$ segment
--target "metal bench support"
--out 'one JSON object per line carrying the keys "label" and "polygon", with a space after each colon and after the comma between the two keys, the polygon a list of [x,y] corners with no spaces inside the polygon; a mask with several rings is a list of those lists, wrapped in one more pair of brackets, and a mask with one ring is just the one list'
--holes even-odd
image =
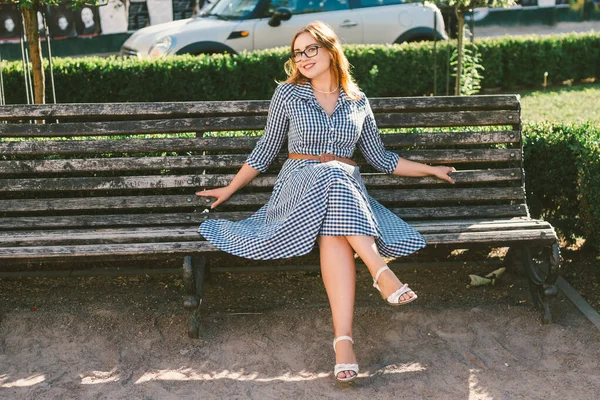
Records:
{"label": "metal bench support", "polygon": [[206,272],[206,258],[202,256],[191,256],[189,255],[184,257],[183,268],[183,280],[185,289],[186,297],[184,301],[184,307],[190,312],[188,328],[188,336],[191,338],[198,338],[199,334],[199,310],[202,299],[203,288]]}

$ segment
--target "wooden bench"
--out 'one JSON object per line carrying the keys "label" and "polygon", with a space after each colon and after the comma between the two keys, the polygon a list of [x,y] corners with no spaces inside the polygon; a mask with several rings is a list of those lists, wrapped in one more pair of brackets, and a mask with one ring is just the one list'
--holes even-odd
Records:
{"label": "wooden bench", "polygon": [[[217,250],[197,233],[197,226],[208,218],[243,219],[267,202],[281,164],[286,158],[286,145],[268,173],[261,175],[216,210],[208,211],[209,199],[194,196],[196,190],[226,185],[244,162],[258,138],[241,131],[259,131],[265,126],[268,101],[162,103],[18,105],[0,107],[0,181],[0,265],[13,268],[35,261],[80,261],[112,260],[125,257],[138,258],[182,257],[186,297],[184,305],[190,312],[189,335],[198,336],[198,315],[207,258]],[[510,247],[508,261],[520,257],[528,272],[533,301],[544,306],[543,320],[551,321],[547,298],[552,293],[559,266],[557,235],[548,223],[530,218],[525,198],[519,97],[510,95],[459,97],[383,98],[370,100],[380,128],[399,128],[403,132],[383,135],[385,146],[412,161],[456,166],[455,186],[430,177],[410,178],[375,173],[356,150],[355,156],[370,194],[402,218],[412,223],[423,235],[429,245],[463,248],[482,246]],[[545,262],[532,259],[543,248]]]}

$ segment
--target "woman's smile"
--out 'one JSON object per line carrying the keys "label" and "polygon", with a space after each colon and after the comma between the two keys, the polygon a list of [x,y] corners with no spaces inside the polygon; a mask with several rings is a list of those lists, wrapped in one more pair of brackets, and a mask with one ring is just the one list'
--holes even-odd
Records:
{"label": "woman's smile", "polygon": [[314,62],[308,62],[303,65],[302,66],[303,69],[308,70],[312,69],[316,63]]}

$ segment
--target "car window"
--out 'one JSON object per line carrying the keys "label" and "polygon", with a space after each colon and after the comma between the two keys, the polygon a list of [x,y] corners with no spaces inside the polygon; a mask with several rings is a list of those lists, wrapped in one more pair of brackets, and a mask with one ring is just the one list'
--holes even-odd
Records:
{"label": "car window", "polygon": [[360,0],[360,7],[368,7],[381,6],[399,4],[408,3],[413,1],[409,0]]}
{"label": "car window", "polygon": [[267,15],[272,15],[277,8],[286,8],[294,14],[314,13],[316,12],[329,11],[344,10],[349,9],[349,0],[271,0],[268,7]]}
{"label": "car window", "polygon": [[209,9],[206,14],[200,14],[200,16],[206,15],[209,16],[217,16],[222,18],[235,19],[242,19],[248,17],[254,10],[259,0],[220,0]]}

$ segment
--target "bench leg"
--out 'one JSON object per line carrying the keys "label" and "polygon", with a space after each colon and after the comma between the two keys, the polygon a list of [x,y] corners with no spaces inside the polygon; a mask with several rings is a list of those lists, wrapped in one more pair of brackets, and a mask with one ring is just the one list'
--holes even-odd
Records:
{"label": "bench leg", "polygon": [[528,277],[528,282],[533,301],[534,307],[542,306],[543,310],[543,314],[542,323],[551,323],[552,321],[549,304],[549,297],[553,296],[557,294],[556,281],[560,264],[560,254],[558,244],[556,243],[549,248],[545,249],[541,252],[541,259],[533,256],[530,248],[526,247],[521,248],[521,257],[522,265]]}
{"label": "bench leg", "polygon": [[520,249],[515,247],[510,247],[507,252],[507,253],[504,258],[503,262],[503,266],[508,269],[512,267],[516,264],[519,259],[520,255]]}
{"label": "bench leg", "polygon": [[205,257],[195,256],[185,256],[183,266],[183,279],[186,295],[184,302],[184,307],[190,312],[188,330],[188,336],[191,338],[199,338],[199,308],[202,301],[202,294],[204,281],[206,270],[206,261]]}

